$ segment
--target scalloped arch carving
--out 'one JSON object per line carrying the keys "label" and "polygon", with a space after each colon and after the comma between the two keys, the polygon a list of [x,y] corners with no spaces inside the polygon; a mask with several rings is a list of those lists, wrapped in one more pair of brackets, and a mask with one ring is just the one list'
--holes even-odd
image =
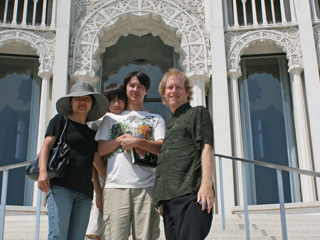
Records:
{"label": "scalloped arch carving", "polygon": [[186,5],[172,1],[134,0],[123,0],[121,1],[110,1],[100,5],[95,11],[88,15],[76,33],[71,43],[73,47],[71,62],[71,71],[76,75],[87,75],[93,77],[100,64],[100,56],[111,43],[115,43],[119,37],[124,36],[130,33],[139,36],[151,33],[153,36],[158,36],[167,44],[173,47],[180,55],[180,65],[185,72],[189,75],[196,73],[208,73],[209,36],[204,33],[204,25],[197,15]]}
{"label": "scalloped arch carving", "polygon": [[0,47],[4,47],[2,46],[13,43],[22,43],[27,45],[34,49],[39,57],[40,66],[39,67],[39,71],[38,75],[41,76],[44,74],[48,74],[51,75],[53,71],[54,58],[55,40],[55,34],[51,32],[34,31],[16,30],[6,29],[0,31]]}
{"label": "scalloped arch carving", "polygon": [[320,25],[315,25],[314,28],[315,43],[316,47],[317,53],[318,66],[320,66]]}
{"label": "scalloped arch carving", "polygon": [[243,51],[255,43],[259,41],[268,41],[275,44],[280,47],[286,54],[289,69],[296,67],[302,67],[302,57],[300,43],[300,39],[299,30],[296,28],[288,28],[286,29],[280,29],[260,30],[241,32],[230,32],[225,35],[226,48],[227,64],[228,72],[240,72],[240,68],[239,64],[241,55],[242,55]]}

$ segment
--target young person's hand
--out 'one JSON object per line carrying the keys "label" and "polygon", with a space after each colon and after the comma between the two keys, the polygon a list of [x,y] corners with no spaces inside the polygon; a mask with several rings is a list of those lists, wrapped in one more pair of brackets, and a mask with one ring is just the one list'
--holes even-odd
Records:
{"label": "young person's hand", "polygon": [[140,157],[143,157],[145,155],[146,151],[140,148],[136,148],[138,147],[134,148],[137,153]]}
{"label": "young person's hand", "polygon": [[96,204],[97,208],[101,211],[103,211],[103,194],[102,190],[100,191],[96,191]]}
{"label": "young person's hand", "polygon": [[117,140],[121,145],[121,146],[123,149],[123,150],[127,151],[132,149],[133,148],[137,146],[137,141],[141,140],[140,139],[135,137],[130,134],[125,134],[123,135],[118,137]]}

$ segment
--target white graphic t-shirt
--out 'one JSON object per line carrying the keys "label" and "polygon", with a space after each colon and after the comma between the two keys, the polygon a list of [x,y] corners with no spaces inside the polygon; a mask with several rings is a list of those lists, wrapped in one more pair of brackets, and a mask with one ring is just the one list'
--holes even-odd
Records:
{"label": "white graphic t-shirt", "polygon": [[[102,140],[108,140],[115,139],[119,136],[128,133],[136,137],[154,141],[164,139],[165,129],[165,121],[160,115],[151,113],[144,111],[123,111],[122,113],[117,115],[112,113],[107,113],[104,118],[96,134],[95,138],[97,141]],[[154,180],[155,168],[148,167],[132,164],[131,160],[130,151],[124,151],[121,147],[107,155],[107,174],[105,188],[146,188],[154,185]]]}

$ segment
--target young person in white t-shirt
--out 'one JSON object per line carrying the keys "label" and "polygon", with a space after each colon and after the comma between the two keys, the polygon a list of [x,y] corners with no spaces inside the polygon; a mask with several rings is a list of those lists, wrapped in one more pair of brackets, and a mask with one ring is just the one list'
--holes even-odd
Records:
{"label": "young person in white t-shirt", "polygon": [[153,192],[155,168],[133,164],[130,153],[133,148],[138,152],[140,156],[151,154],[158,154],[163,142],[165,131],[165,123],[163,118],[159,115],[146,112],[143,106],[143,102],[150,88],[150,80],[148,76],[141,72],[133,72],[128,74],[124,80],[124,85],[126,90],[127,100],[126,110],[118,115],[109,113],[104,118],[96,135],[96,139],[98,142],[98,152],[101,157],[108,154],[107,173],[103,196],[104,208],[103,206],[104,237],[106,240],[123,239],[128,239],[130,232],[130,225],[132,228],[132,239],[158,239],[160,234],[159,223],[159,214],[156,212],[153,201]]}
{"label": "young person in white t-shirt", "polygon": [[[99,182],[94,182],[94,186],[95,190],[91,208],[89,223],[87,228],[86,235],[87,238],[96,240],[100,240],[103,233],[103,225],[102,216],[103,206],[102,195],[106,177],[106,172],[107,164],[101,157],[100,161],[95,161],[94,164],[96,170],[94,174],[98,174],[98,178],[93,179],[99,179]],[[106,96],[109,101],[109,109],[105,116],[106,116],[110,113],[115,114],[121,114],[126,106],[126,92],[124,86],[118,83],[112,83],[105,88],[101,93]],[[89,127],[97,132],[101,124],[103,117],[93,122],[90,122]]]}

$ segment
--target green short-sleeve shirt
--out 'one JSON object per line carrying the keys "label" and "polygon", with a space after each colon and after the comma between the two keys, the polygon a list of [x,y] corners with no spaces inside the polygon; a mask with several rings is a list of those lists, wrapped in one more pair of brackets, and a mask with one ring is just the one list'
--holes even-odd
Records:
{"label": "green short-sleeve shirt", "polygon": [[204,144],[210,144],[213,148],[213,126],[211,117],[207,109],[201,106],[193,107],[187,102],[178,108],[168,123],[164,141],[159,156],[155,179],[154,200],[157,205],[159,205],[161,201],[168,200],[194,192],[199,191],[201,180],[201,155]]}

